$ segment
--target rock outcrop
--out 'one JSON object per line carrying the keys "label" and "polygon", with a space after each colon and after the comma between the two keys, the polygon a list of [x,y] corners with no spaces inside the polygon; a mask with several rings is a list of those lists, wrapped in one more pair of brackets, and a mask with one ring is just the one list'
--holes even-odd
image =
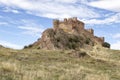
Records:
{"label": "rock outcrop", "polygon": [[1,44],[0,47],[0,48],[4,48]]}
{"label": "rock outcrop", "polygon": [[[87,48],[87,49],[90,48],[95,45],[101,45],[101,47],[104,42],[104,37],[100,37],[94,36],[94,30],[92,29],[84,29],[84,23],[76,19],[78,18],[75,17],[73,18],[66,19],[65,17],[64,21],[54,20],[53,23],[53,28],[48,29],[46,30],[42,33],[42,37],[37,41],[31,45],[29,45],[29,48],[45,49],[49,50],[64,49],[72,49]],[[28,48],[27,46],[26,48]]]}

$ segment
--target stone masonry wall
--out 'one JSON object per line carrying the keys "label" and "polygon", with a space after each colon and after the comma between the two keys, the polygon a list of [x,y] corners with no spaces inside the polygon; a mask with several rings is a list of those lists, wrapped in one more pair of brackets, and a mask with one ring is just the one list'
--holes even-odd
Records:
{"label": "stone masonry wall", "polygon": [[54,20],[53,23],[54,29],[60,28],[68,31],[72,31],[74,29],[78,29],[76,30],[80,31],[84,29],[84,23],[76,19],[78,18],[75,17],[73,18],[67,18],[69,19],[65,18],[64,21]]}
{"label": "stone masonry wall", "polygon": [[74,18],[67,18],[69,19],[65,18],[64,19],[63,21],[56,20],[58,19],[54,20],[53,19],[53,24],[54,30],[58,29],[59,28],[64,30],[68,32],[72,32],[72,30],[75,30],[79,32],[83,31],[87,31],[87,32],[91,34],[89,35],[93,35],[93,36],[98,42],[103,43],[104,41],[104,37],[98,37],[94,36],[94,30],[92,29],[84,29],[84,23],[78,20],[77,17],[72,17]]}

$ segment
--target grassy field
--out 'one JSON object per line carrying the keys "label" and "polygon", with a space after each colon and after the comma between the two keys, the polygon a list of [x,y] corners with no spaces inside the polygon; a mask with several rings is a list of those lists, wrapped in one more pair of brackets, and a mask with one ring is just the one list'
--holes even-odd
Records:
{"label": "grassy field", "polygon": [[[0,51],[0,80],[120,80],[120,51],[116,50],[104,49],[95,48],[92,50],[88,51],[82,50],[78,51],[68,50],[62,51],[58,50],[54,51],[38,50],[34,49],[18,50],[7,49],[1,48]],[[81,56],[81,53],[86,53],[86,54]]]}

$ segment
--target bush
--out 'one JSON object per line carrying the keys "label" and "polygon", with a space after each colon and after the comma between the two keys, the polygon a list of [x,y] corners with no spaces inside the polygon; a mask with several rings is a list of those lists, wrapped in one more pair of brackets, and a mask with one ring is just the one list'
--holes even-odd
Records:
{"label": "bush", "polygon": [[78,48],[78,44],[74,42],[71,42],[67,44],[68,48],[70,49],[74,49]]}
{"label": "bush", "polygon": [[78,58],[79,57],[84,57],[88,54],[85,52],[79,52]]}
{"label": "bush", "polygon": [[71,42],[80,42],[80,41],[79,37],[74,35],[74,37],[72,34],[71,37],[70,35],[68,39],[70,43]]}
{"label": "bush", "polygon": [[87,44],[89,44],[91,40],[89,39],[91,38],[87,38],[85,42]]}
{"label": "bush", "polygon": [[27,46],[29,47],[27,48],[30,48],[34,45],[31,44]]}
{"label": "bush", "polygon": [[30,48],[34,45],[31,44],[27,46],[24,46],[24,49],[29,48]]}
{"label": "bush", "polygon": [[110,44],[106,42],[105,41],[102,45],[103,47],[110,48]]}
{"label": "bush", "polygon": [[28,48],[28,46],[24,46],[24,49]]}

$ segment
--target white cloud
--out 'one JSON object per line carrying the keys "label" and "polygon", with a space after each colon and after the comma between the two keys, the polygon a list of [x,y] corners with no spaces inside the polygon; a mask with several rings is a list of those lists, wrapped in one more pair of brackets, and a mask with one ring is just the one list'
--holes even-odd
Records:
{"label": "white cloud", "polygon": [[18,10],[12,9],[8,7],[7,6],[4,10],[3,8],[3,12],[11,12],[16,14],[20,13]]}
{"label": "white cloud", "polygon": [[38,27],[30,26],[19,26],[19,29],[23,29],[23,31],[24,29],[23,34],[27,34],[35,36],[37,35],[41,36],[40,35],[43,31],[44,30]]}
{"label": "white cloud", "polygon": [[99,1],[94,1],[89,3],[89,5],[95,7],[104,9],[117,12],[120,12],[120,0],[97,0]]}
{"label": "white cloud", "polygon": [[79,0],[53,0],[56,2],[68,3],[74,3],[78,1]]}
{"label": "white cloud", "polygon": [[120,40],[120,33],[118,33],[113,36],[115,38],[119,38]]}
{"label": "white cloud", "polygon": [[92,9],[90,9],[90,7],[85,6],[81,4],[78,5],[74,3],[84,2],[82,1],[84,0],[0,0],[0,4],[3,5],[7,6],[8,7],[16,9],[19,8],[25,10],[27,11],[25,12],[29,12],[35,15],[45,17],[52,18],[56,18],[71,17],[76,16],[82,18],[93,18],[101,16]]}
{"label": "white cloud", "polygon": [[116,41],[118,42],[112,44],[111,46],[111,50],[112,49],[120,50],[120,41]]}
{"label": "white cloud", "polygon": [[23,46],[15,44],[5,41],[0,40],[0,45],[2,45],[9,48],[18,49],[22,49],[23,47]]}
{"label": "white cloud", "polygon": [[40,36],[41,34],[44,30],[43,26],[39,24],[37,24],[33,21],[27,20],[22,20],[23,24],[24,25],[18,26],[18,28],[23,30],[22,33],[25,34],[31,35],[34,36]]}
{"label": "white cloud", "polygon": [[9,23],[5,22],[0,22],[0,25],[7,25]]}
{"label": "white cloud", "polygon": [[90,19],[86,20],[88,19],[85,20],[81,20],[87,24],[109,24],[116,23],[120,23],[120,13],[117,13],[113,15],[103,19]]}

